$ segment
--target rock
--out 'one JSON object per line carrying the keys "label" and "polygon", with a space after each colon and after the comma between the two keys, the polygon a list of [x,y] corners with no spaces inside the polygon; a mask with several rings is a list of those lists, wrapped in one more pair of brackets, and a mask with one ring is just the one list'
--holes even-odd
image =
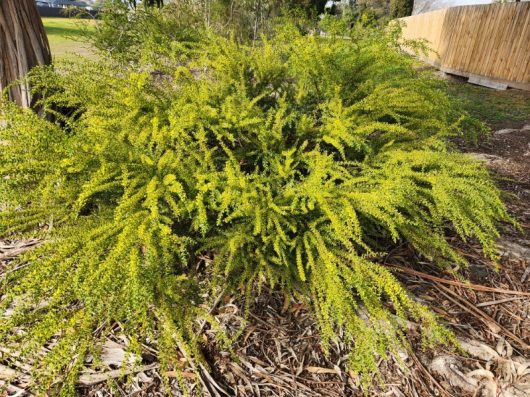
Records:
{"label": "rock", "polygon": [[409,355],[406,350],[399,350],[398,353],[399,358],[404,362],[408,360],[409,359]]}
{"label": "rock", "polygon": [[443,377],[452,385],[460,388],[469,393],[474,394],[477,390],[479,385],[475,379],[466,377],[458,367],[458,362],[454,357],[446,355],[442,355],[434,358],[429,367],[436,374]]}
{"label": "rock", "polygon": [[530,260],[530,248],[521,245],[515,242],[510,241],[506,240],[501,240],[498,244],[498,249],[503,255]]}
{"label": "rock", "polygon": [[[101,359],[103,363],[110,367],[111,366],[122,367],[124,363],[129,366],[133,365],[135,361],[135,357],[133,355],[126,353],[125,349],[122,345],[110,340],[108,340],[104,343],[101,355]],[[126,359],[129,363],[125,363]]]}
{"label": "rock", "polygon": [[17,376],[17,372],[14,370],[4,365],[0,364],[0,380],[6,380],[8,381],[13,379]]}
{"label": "rock", "polygon": [[485,361],[490,361],[500,356],[495,350],[490,347],[479,341],[468,339],[470,340],[459,339],[460,347],[473,357],[478,358]]}
{"label": "rock", "polygon": [[512,129],[508,128],[506,129],[502,129],[494,132],[493,135],[496,136],[508,134],[520,131],[517,129]]}
{"label": "rock", "polygon": [[473,158],[479,161],[481,161],[487,164],[493,163],[493,162],[497,161],[501,161],[504,159],[503,158],[499,156],[482,153],[469,153]]}
{"label": "rock", "polygon": [[530,124],[527,124],[521,128],[521,131],[530,131]]}

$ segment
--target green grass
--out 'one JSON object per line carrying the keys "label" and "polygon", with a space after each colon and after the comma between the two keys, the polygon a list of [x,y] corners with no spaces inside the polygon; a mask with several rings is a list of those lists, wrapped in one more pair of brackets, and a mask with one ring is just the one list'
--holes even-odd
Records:
{"label": "green grass", "polygon": [[515,127],[530,121],[530,92],[520,90],[512,89],[501,91],[478,86],[462,82],[453,82],[449,82],[448,89],[449,94],[460,102],[463,109],[467,110],[470,114],[484,122],[493,128],[511,127]]}
{"label": "green grass", "polygon": [[89,57],[93,57],[94,53],[90,45],[87,41],[87,35],[91,33],[94,29],[94,20],[89,20],[66,18],[42,18],[45,29],[47,33],[53,57],[59,58],[76,54]]}

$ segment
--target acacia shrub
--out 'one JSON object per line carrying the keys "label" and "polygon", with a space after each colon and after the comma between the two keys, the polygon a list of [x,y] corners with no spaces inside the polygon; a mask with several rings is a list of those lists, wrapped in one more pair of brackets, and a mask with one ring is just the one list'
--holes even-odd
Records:
{"label": "acacia shrub", "polygon": [[[321,330],[324,349],[340,334],[351,349],[350,368],[369,377],[377,368],[378,359],[407,345],[404,327],[408,318],[421,324],[426,345],[451,341],[451,336],[428,309],[414,300],[377,258],[398,243],[408,243],[419,253],[439,262],[465,262],[444,239],[450,227],[462,238],[478,238],[488,256],[495,256],[496,223],[509,219],[498,192],[483,165],[468,156],[454,151],[446,138],[461,135],[461,118],[434,78],[417,70],[413,59],[400,51],[395,32],[364,29],[351,31],[352,39],[300,35],[296,29],[283,28],[273,38],[249,47],[211,34],[174,66],[171,76],[120,69],[108,61],[72,63],[36,70],[31,78],[46,118],[2,101],[0,117],[7,122],[0,130],[0,194],[3,206],[0,215],[1,237],[42,236],[43,244],[15,260],[1,277],[0,341],[35,359],[35,388],[70,395],[87,354],[96,356],[116,321],[131,340],[130,353],[139,353],[141,342],[158,344],[163,369],[180,368],[178,349],[184,352],[189,363],[202,361],[197,319],[208,319],[212,327],[219,326],[203,308],[204,285],[200,283],[194,255],[207,252],[215,258],[207,273],[213,290],[221,285],[231,293],[246,290],[249,298],[265,283],[306,301],[312,307]],[[66,116],[55,109],[76,109]],[[42,346],[49,349],[41,358]]]}

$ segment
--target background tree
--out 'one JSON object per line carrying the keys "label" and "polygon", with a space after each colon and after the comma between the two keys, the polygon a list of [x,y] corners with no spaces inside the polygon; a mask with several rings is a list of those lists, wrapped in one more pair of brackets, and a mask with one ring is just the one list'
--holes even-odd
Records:
{"label": "background tree", "polygon": [[412,14],[413,7],[414,1],[412,0],[391,0],[390,5],[390,16],[393,18],[399,18],[409,16]]}
{"label": "background tree", "polygon": [[[51,63],[51,53],[47,37],[40,17],[37,10],[34,0],[1,0],[0,5],[0,90],[4,89],[17,80],[25,76],[34,66]],[[9,98],[25,108],[31,106],[31,98],[28,83],[20,83],[9,87]]]}
{"label": "background tree", "polygon": [[258,41],[264,35],[270,35],[283,17],[298,25],[302,30],[317,26],[317,16],[323,9],[326,0],[168,0],[163,2],[163,7],[142,7],[140,2],[133,0],[106,0],[100,13],[95,34],[91,32],[87,39],[103,54],[112,56],[115,60],[119,60],[128,65],[136,63],[147,54],[154,54],[154,59],[149,60],[151,66],[162,70],[165,65],[160,65],[161,53],[171,51],[175,43],[179,43],[179,48],[186,51],[193,47],[208,30],[226,37],[234,36],[241,43]]}
{"label": "background tree", "polygon": [[[162,0],[144,0],[143,4],[147,7],[152,7],[156,6],[156,7],[160,8],[164,5],[164,1]],[[134,8],[136,8],[139,2],[138,0],[127,0],[127,3]]]}

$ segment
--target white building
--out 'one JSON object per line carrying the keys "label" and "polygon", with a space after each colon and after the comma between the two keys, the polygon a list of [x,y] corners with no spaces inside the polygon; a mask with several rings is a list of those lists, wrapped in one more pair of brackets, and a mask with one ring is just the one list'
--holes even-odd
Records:
{"label": "white building", "polygon": [[[499,2],[512,2],[516,0],[450,0],[414,0],[414,4],[413,11],[412,15],[420,14],[422,13],[451,7],[468,5],[487,4]],[[530,1],[530,0],[520,0],[523,1]]]}

